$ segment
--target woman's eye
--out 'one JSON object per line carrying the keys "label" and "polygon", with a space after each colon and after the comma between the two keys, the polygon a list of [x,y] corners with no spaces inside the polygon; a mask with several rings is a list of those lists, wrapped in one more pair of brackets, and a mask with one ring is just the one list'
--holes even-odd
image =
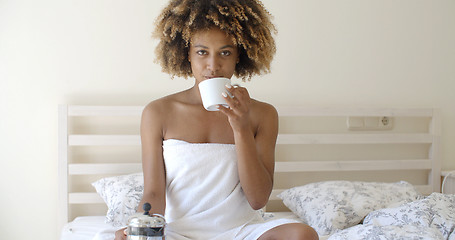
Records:
{"label": "woman's eye", "polygon": [[221,55],[224,56],[230,56],[231,54],[231,52],[229,51],[225,51],[221,52]]}
{"label": "woman's eye", "polygon": [[199,55],[205,55],[208,53],[204,50],[198,50],[196,53]]}

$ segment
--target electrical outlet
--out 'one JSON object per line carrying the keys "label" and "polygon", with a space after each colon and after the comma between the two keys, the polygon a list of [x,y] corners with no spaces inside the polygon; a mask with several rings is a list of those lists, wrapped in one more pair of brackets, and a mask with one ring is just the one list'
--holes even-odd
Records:
{"label": "electrical outlet", "polygon": [[347,126],[349,130],[389,130],[393,128],[393,124],[392,117],[384,116],[380,116],[382,117],[348,117],[347,120]]}

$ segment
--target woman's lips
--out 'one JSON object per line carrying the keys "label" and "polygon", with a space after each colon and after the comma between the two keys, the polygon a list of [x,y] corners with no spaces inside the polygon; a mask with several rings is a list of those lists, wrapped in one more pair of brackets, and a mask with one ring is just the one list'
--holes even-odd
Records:
{"label": "woman's lips", "polygon": [[224,76],[205,76],[206,79],[219,78]]}

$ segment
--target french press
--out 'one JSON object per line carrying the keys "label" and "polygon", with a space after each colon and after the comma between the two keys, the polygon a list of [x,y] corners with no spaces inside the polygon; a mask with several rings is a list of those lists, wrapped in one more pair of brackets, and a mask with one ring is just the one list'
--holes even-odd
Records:
{"label": "french press", "polygon": [[127,236],[127,240],[150,240],[165,239],[165,231],[166,223],[165,219],[162,215],[158,214],[150,214],[151,206],[149,203],[144,203],[143,208],[145,212],[143,214],[139,213],[133,215],[128,219]]}

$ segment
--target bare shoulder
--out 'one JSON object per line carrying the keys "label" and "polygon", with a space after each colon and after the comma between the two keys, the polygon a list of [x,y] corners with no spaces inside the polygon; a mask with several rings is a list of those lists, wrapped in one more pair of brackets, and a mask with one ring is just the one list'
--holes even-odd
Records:
{"label": "bare shoulder", "polygon": [[171,115],[175,110],[179,102],[178,94],[172,94],[174,95],[169,95],[155,100],[146,105],[142,113],[142,119],[141,121],[143,126],[147,126],[157,128],[162,132],[166,122]]}
{"label": "bare shoulder", "polygon": [[261,135],[268,135],[276,137],[278,130],[278,115],[277,111],[273,105],[263,102],[252,99],[250,110],[250,115],[256,132],[256,136]]}
{"label": "bare shoulder", "polygon": [[268,103],[252,99],[251,106],[251,113],[254,118],[277,118],[278,116],[278,114],[276,108],[272,105]]}
{"label": "bare shoulder", "polygon": [[146,120],[150,120],[154,119],[156,120],[163,112],[164,114],[165,105],[167,105],[167,101],[162,98],[153,101],[146,105],[144,109],[143,108],[142,117],[143,121]]}
{"label": "bare shoulder", "polygon": [[172,110],[179,101],[179,95],[182,93],[177,93],[175,94],[169,95],[155,100],[146,105],[143,111],[143,116],[153,116],[157,118],[161,118],[165,117],[165,113],[168,112],[172,111]]}
{"label": "bare shoulder", "polygon": [[278,115],[277,111],[273,105],[263,102],[255,100],[251,101],[250,113],[250,117],[252,122],[255,135],[255,139],[257,143],[262,146],[268,146],[265,148],[274,149],[278,133],[279,123]]}

